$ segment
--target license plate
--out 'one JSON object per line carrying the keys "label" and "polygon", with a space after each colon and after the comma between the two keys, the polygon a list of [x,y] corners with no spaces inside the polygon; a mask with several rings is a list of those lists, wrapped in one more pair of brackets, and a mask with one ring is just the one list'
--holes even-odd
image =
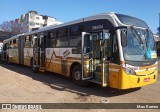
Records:
{"label": "license plate", "polygon": [[144,78],[144,82],[149,82],[150,80],[150,78]]}

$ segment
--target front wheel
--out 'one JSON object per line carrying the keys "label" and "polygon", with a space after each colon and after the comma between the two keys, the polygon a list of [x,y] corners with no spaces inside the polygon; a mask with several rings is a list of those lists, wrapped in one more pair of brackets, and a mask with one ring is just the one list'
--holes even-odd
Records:
{"label": "front wheel", "polygon": [[82,70],[80,65],[77,65],[73,68],[72,73],[72,79],[74,83],[80,86],[88,86],[89,84],[89,82],[87,81],[82,80]]}

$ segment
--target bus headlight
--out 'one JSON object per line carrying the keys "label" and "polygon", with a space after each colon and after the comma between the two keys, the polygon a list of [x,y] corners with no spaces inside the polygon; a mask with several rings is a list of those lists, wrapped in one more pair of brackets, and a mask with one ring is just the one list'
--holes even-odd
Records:
{"label": "bus headlight", "polygon": [[123,67],[123,71],[124,70],[126,74],[136,75],[136,72],[133,70],[127,67]]}

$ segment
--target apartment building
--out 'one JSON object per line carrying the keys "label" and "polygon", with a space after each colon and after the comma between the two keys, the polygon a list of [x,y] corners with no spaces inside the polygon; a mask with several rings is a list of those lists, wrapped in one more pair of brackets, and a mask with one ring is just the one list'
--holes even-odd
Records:
{"label": "apartment building", "polygon": [[45,26],[56,25],[63,23],[59,21],[55,18],[49,16],[37,14],[39,13],[35,11],[29,11],[28,13],[21,15],[20,20],[20,22],[22,25],[27,27],[29,31],[40,28]]}

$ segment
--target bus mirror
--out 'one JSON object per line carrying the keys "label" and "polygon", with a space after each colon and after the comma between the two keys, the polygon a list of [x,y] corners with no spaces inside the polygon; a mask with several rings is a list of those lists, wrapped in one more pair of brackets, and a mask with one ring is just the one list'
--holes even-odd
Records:
{"label": "bus mirror", "polygon": [[121,43],[122,47],[126,47],[127,45],[127,31],[126,30],[122,30],[121,33]]}

